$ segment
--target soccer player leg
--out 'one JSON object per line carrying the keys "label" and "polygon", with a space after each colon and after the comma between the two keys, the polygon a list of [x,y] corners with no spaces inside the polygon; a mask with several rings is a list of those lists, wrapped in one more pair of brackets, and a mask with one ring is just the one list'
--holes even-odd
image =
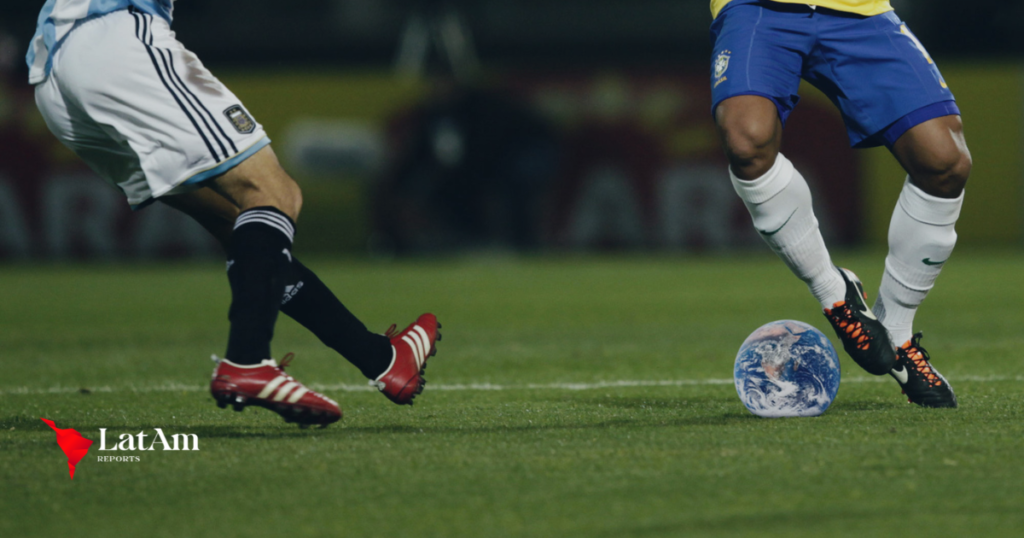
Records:
{"label": "soccer player leg", "polygon": [[[313,273],[295,261],[291,254],[294,224],[301,208],[301,193],[297,184],[281,168],[272,150],[265,147],[210,183],[210,187],[240,209],[228,242],[228,274],[233,296],[229,317],[231,324],[227,357],[218,367],[236,369],[247,365],[277,367],[268,356],[277,313],[283,309],[355,364],[385,396],[397,404],[410,404],[426,385],[422,374],[440,339],[440,325],[433,314],[424,314],[403,331],[388,330],[386,335],[373,335],[343,306]],[[281,391],[270,380],[252,403],[278,410],[289,420],[314,423],[323,416],[340,418],[340,410],[334,412],[321,399],[336,407],[336,403],[302,387],[303,392],[299,404],[309,401],[297,416],[266,401],[266,397]],[[220,389],[218,372],[211,390],[223,405],[223,395],[234,394],[228,388]],[[290,379],[284,387],[302,386]],[[212,231],[218,233],[223,227],[214,222]]]}
{"label": "soccer player leg", "polygon": [[813,46],[813,37],[808,30],[805,16],[784,6],[778,10],[754,4],[726,6],[711,26],[714,49],[712,57],[712,109],[725,152],[730,163],[730,174],[734,188],[749,210],[755,227],[765,241],[809,288],[825,309],[844,299],[845,283],[832,265],[812,209],[810,192],[805,179],[780,152],[783,125],[799,99],[797,95],[803,58]]}
{"label": "soccer player leg", "polygon": [[833,265],[814,216],[811,194],[805,179],[779,150],[781,143],[782,125],[774,103],[764,97],[747,95],[734,97],[722,102],[716,110],[716,120],[730,164],[730,176],[733,186],[750,213],[755,228],[767,244],[808,287],[824,309],[830,309],[836,303],[844,300],[845,284]]}
{"label": "soccer player leg", "polygon": [[229,279],[232,291],[232,303],[229,315],[231,327],[226,358],[237,364],[255,364],[270,357],[270,345],[292,258],[291,249],[295,231],[294,222],[301,208],[301,192],[298,186],[278,165],[272,150],[266,147],[210,183],[212,188],[239,207],[240,211],[227,246]]}
{"label": "soccer player leg", "polygon": [[965,186],[972,164],[962,131],[960,116],[950,115],[932,119],[911,128],[892,145],[892,152],[909,173],[890,222],[889,245],[882,282],[874,309],[900,347],[896,350],[897,360],[891,374],[898,382],[910,402],[927,407],[957,407],[957,400],[951,385],[932,364],[928,353],[921,344],[922,333],[913,334],[913,322],[916,311],[933,286],[942,268],[951,255],[957,236],[954,228],[962,206]]}
{"label": "soccer player leg", "polygon": [[383,335],[373,333],[343,305],[317,276],[297,260],[293,258],[288,283],[285,287],[281,310],[318,336],[323,342],[349,360],[369,379],[371,384],[396,404],[411,404],[414,398],[423,391],[426,381],[422,375],[427,365],[427,360],[436,353],[436,342],[441,339],[440,324],[432,313],[423,314],[411,325],[399,332],[394,325]]}
{"label": "soccer player leg", "polygon": [[369,379],[374,379],[387,370],[392,358],[392,347],[388,337],[370,332],[362,322],[346,308],[320,279],[297,259],[293,258],[288,281],[282,301],[281,310],[316,335],[320,340],[350,361]]}
{"label": "soccer player leg", "polygon": [[248,405],[257,405],[272,410],[289,422],[326,425],[339,420],[342,414],[337,402],[307,388],[284,371],[290,360],[289,355],[279,364],[271,357],[270,344],[292,260],[291,249],[295,231],[294,223],[301,208],[301,194],[298,185],[280,168],[271,148],[265,147],[227,172],[210,181],[210,187],[241,209],[227,243],[229,281],[232,293],[232,303],[229,311],[230,329],[226,357],[218,362],[211,383],[211,392],[221,407],[232,404],[237,411]]}
{"label": "soccer player leg", "polygon": [[890,249],[875,312],[897,346],[891,372],[912,402],[931,407],[956,407],[956,398],[945,379],[931,366],[927,352],[920,345],[920,336],[911,336],[913,316],[951,252],[956,238],[954,227],[962,201],[962,190],[970,170],[970,157],[963,140],[958,111],[954,98],[930,54],[893,11],[868,18],[828,16],[819,17],[822,45],[808,63],[805,77],[837,102],[843,114],[853,147],[889,146],[909,174],[890,224],[889,241]]}
{"label": "soccer player leg", "polygon": [[205,187],[189,192],[173,195],[167,195],[160,198],[160,202],[184,213],[192,218],[217,239],[226,252],[239,211],[235,204],[209,188]]}
{"label": "soccer player leg", "polygon": [[733,173],[743,181],[762,177],[773,165],[781,144],[781,132],[789,115],[799,100],[798,92],[804,51],[813,45],[813,40],[794,13],[776,11],[772,8],[751,4],[726,5],[713,22],[711,28],[712,51],[711,66],[712,112]]}
{"label": "soccer player leg", "polygon": [[964,190],[972,165],[971,157],[966,145],[959,116],[944,116],[927,121],[912,128],[899,138],[891,150],[909,174],[893,213],[888,234],[889,250],[878,298],[874,307],[875,313],[891,333],[895,343],[899,345],[911,340],[915,313],[933,286],[942,268],[951,255],[957,238],[954,227],[963,204]]}
{"label": "soccer player leg", "polygon": [[[325,284],[293,255],[286,281],[280,310],[308,329],[324,343],[337,351],[360,369],[365,376],[374,379],[387,369],[392,356],[391,344],[385,336],[372,333],[343,305]],[[210,188],[202,188],[192,192],[162,197],[160,201],[191,216],[228,248],[239,210],[236,205]]]}
{"label": "soccer player leg", "polygon": [[953,96],[930,54],[894,11],[867,18],[828,16],[819,17],[822,45],[809,60],[803,75],[836,101],[841,109],[852,145],[856,147],[888,146],[909,174],[891,222],[889,236],[890,249],[877,310],[897,346],[910,339],[913,314],[934,282],[955,241],[953,226],[959,212],[962,191],[970,169],[970,156],[964,142],[958,109]]}

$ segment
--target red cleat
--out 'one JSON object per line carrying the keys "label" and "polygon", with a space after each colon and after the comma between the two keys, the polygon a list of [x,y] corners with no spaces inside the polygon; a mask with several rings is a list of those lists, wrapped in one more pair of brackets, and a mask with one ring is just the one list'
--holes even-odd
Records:
{"label": "red cleat", "polygon": [[393,350],[393,359],[387,370],[369,384],[376,387],[395,404],[412,404],[415,397],[422,392],[426,381],[422,376],[428,358],[436,354],[436,342],[441,340],[441,335],[438,331],[441,327],[434,315],[427,313],[420,316],[415,323],[400,332],[395,332],[396,326],[392,325],[385,334],[390,340]]}
{"label": "red cleat", "polygon": [[335,401],[309,389],[286,373],[284,369],[290,362],[293,355],[289,353],[283,359],[280,366],[272,359],[267,359],[256,365],[237,365],[225,359],[215,359],[218,363],[213,374],[210,389],[219,407],[226,408],[230,403],[236,411],[241,411],[247,406],[256,405],[278,413],[289,423],[298,423],[302,428],[314,424],[324,427],[339,420],[343,413]]}

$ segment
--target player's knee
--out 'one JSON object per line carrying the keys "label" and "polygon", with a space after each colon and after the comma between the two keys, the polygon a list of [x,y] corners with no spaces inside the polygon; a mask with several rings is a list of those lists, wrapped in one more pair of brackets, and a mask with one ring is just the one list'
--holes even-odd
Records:
{"label": "player's knee", "polygon": [[287,202],[289,211],[287,211],[293,220],[297,220],[302,208],[303,202],[303,197],[301,189],[295,181],[289,178],[290,181],[288,198]]}
{"label": "player's knee", "polygon": [[958,152],[956,162],[948,174],[948,181],[953,190],[949,193],[951,194],[955,191],[954,196],[958,196],[960,191],[964,189],[969,178],[973,165],[972,158],[968,150],[965,148]]}
{"label": "player's knee", "polygon": [[280,174],[275,174],[273,178],[268,178],[263,181],[260,187],[263,194],[268,203],[272,205],[290,217],[293,221],[297,221],[301,211],[303,199],[301,189],[297,183],[281,169]]}
{"label": "player's knee", "polygon": [[259,177],[249,179],[249,185],[256,195],[253,200],[259,200],[258,205],[272,205],[296,221],[301,211],[303,199],[301,189],[297,183],[282,169],[278,169],[272,174],[266,174]]}
{"label": "player's knee", "polygon": [[776,134],[775,124],[760,121],[747,117],[727,118],[720,126],[728,160],[735,173],[746,179],[751,179],[759,177],[768,171],[774,162],[777,151]]}
{"label": "player's knee", "polygon": [[937,154],[926,164],[926,170],[914,178],[921,188],[929,194],[943,198],[957,198],[965,187],[972,168],[972,158],[966,147],[957,147],[948,149]]}

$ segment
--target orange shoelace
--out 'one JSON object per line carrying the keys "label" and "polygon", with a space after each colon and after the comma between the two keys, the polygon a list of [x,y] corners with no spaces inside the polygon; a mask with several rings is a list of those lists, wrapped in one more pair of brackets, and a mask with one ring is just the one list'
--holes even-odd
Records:
{"label": "orange shoelace", "polygon": [[[834,304],[833,309],[827,311],[829,315],[840,328],[845,332],[847,336],[855,341],[857,349],[864,351],[868,350],[870,343],[870,338],[866,331],[864,331],[862,323],[853,318],[853,315],[846,302]],[[840,310],[840,314],[835,314],[836,310]]]}
{"label": "orange shoelace", "polygon": [[936,375],[929,362],[928,357],[925,352],[912,343],[909,347],[904,348],[908,358],[913,362],[915,369],[923,375],[927,383],[931,386],[942,386],[942,380]]}

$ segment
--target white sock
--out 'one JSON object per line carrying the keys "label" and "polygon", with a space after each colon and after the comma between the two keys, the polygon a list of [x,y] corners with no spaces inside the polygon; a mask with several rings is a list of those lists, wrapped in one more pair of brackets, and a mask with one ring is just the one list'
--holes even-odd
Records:
{"label": "white sock", "polygon": [[811,193],[805,180],[788,159],[780,153],[771,169],[762,177],[749,181],[741,180],[730,171],[730,176],[735,190],[745,204],[750,213],[755,227],[768,245],[786,264],[794,274],[807,284],[811,292],[825,309],[832,308],[835,303],[845,299],[845,283],[833,265],[819,230],[818,222],[813,213]]}
{"label": "white sock", "polygon": [[952,253],[957,237],[954,227],[963,203],[963,192],[957,199],[948,199],[931,196],[913,185],[908,178],[904,185],[891,220],[888,238],[890,248],[885,263],[885,270],[877,299],[873,308],[874,313],[890,333],[894,344],[900,346],[912,338],[914,314],[934,284],[945,262]]}

